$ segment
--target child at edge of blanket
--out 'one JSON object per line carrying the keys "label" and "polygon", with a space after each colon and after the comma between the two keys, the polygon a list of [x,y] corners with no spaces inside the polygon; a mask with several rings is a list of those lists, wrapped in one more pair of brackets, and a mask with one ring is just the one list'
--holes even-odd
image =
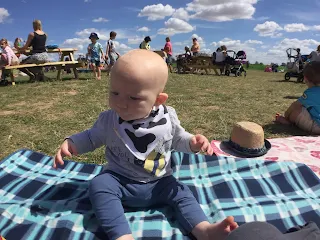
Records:
{"label": "child at edge of blanket", "polygon": [[56,154],[53,166],[63,165],[63,157],[86,153],[102,146],[106,147],[105,155],[108,162],[103,172],[91,180],[89,187],[89,196],[98,221],[110,240],[119,240],[134,239],[125,216],[123,206],[136,208],[166,205],[170,205],[174,210],[176,218],[185,231],[202,240],[216,240],[225,239],[229,233],[238,227],[233,217],[228,217],[219,223],[211,224],[192,193],[187,186],[177,180],[172,174],[171,162],[170,158],[172,150],[195,153],[202,151],[209,155],[214,153],[207,138],[202,135],[192,135],[183,129],[173,108],[165,105],[168,95],[163,92],[168,78],[167,65],[159,55],[151,51],[137,49],[129,52],[119,59],[112,68],[110,82],[109,104],[111,109],[101,113],[92,128],[69,137],[65,140]]}
{"label": "child at edge of blanket", "polygon": [[290,107],[286,111],[284,117],[279,114],[276,115],[276,122],[283,124],[294,124],[301,129],[313,135],[320,135],[320,62],[311,62],[306,65],[304,72],[304,80],[308,88],[298,100],[292,103]]}

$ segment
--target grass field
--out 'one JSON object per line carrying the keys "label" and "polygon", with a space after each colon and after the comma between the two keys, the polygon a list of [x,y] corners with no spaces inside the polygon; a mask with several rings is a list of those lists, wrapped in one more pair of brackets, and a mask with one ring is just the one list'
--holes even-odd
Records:
{"label": "grass field", "polygon": [[[291,102],[298,98],[307,87],[303,84],[296,83],[295,79],[290,82],[283,82],[284,77],[282,73],[265,73],[261,71],[249,70],[248,76],[239,78],[213,75],[185,75],[171,74],[167,86],[166,91],[169,95],[168,105],[175,107],[182,124],[189,132],[205,134],[209,139],[223,140],[228,138],[234,122],[245,120],[254,121],[264,126],[267,137],[278,137],[303,134],[304,133],[293,127],[274,124],[273,119],[276,112],[283,112]],[[0,116],[1,120],[0,131],[0,159],[19,148],[28,148],[48,154],[54,155],[58,147],[66,136],[90,127],[97,118],[100,112],[108,108],[107,98],[108,94],[108,83],[106,75],[101,82],[90,79],[91,75],[80,74],[80,80],[70,80],[66,74],[61,82],[53,80],[44,82],[30,83],[18,80],[16,86],[0,87]],[[95,163],[104,163],[103,148],[74,159],[81,161]]]}

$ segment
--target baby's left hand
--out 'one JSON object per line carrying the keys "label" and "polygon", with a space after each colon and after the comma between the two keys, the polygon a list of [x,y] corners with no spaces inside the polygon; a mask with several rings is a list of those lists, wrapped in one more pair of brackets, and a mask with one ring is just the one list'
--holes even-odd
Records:
{"label": "baby's left hand", "polygon": [[198,134],[194,136],[190,139],[190,147],[192,151],[196,153],[201,151],[202,153],[203,151],[206,155],[210,155],[210,157],[213,153],[213,149],[211,146],[211,145],[206,137],[200,134]]}

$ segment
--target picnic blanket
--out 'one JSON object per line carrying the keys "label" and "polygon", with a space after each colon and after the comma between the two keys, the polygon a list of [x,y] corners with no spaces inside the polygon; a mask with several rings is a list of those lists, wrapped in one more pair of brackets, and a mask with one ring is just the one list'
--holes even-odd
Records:
{"label": "picnic blanket", "polygon": [[[294,136],[296,137],[282,138],[268,139],[272,145],[272,147],[268,153],[257,159],[262,159],[274,161],[292,161],[305,164],[311,168],[319,177],[320,175],[320,137]],[[220,141],[212,140],[211,144],[217,156],[225,156],[234,157],[233,153],[224,147],[222,147]]]}
{"label": "picnic blanket", "polygon": [[[302,225],[306,222],[313,221],[320,227],[320,180],[306,165],[290,162],[278,162],[249,159],[240,159],[220,157],[206,157],[202,155],[187,154],[175,152],[172,157],[175,176],[190,187],[211,222],[219,221],[229,215],[233,215],[239,224],[254,221],[267,221],[284,231],[296,225]],[[28,150],[19,150],[0,162],[0,234],[9,240],[57,239],[74,240],[107,239],[99,227],[90,203],[87,190],[89,180],[95,176],[103,170],[103,166],[66,161],[64,166],[60,169],[52,169],[52,157]],[[182,234],[176,221],[172,215],[172,210],[166,207],[158,209],[150,209],[135,211],[126,209],[126,216],[130,224],[135,239],[190,239]]]}

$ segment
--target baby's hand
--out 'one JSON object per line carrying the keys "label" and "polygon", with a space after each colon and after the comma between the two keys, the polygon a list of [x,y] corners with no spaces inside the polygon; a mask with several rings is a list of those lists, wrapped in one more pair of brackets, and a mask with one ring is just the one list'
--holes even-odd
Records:
{"label": "baby's hand", "polygon": [[190,139],[190,147],[193,152],[199,152],[201,151],[205,153],[206,154],[211,156],[213,153],[213,149],[211,146],[211,145],[206,137],[200,134],[198,134],[194,136]]}
{"label": "baby's hand", "polygon": [[75,146],[71,139],[66,139],[60,147],[55,156],[54,162],[53,165],[54,168],[57,168],[57,165],[64,165],[64,163],[63,159],[65,156],[72,157],[72,155],[77,155],[76,147]]}

